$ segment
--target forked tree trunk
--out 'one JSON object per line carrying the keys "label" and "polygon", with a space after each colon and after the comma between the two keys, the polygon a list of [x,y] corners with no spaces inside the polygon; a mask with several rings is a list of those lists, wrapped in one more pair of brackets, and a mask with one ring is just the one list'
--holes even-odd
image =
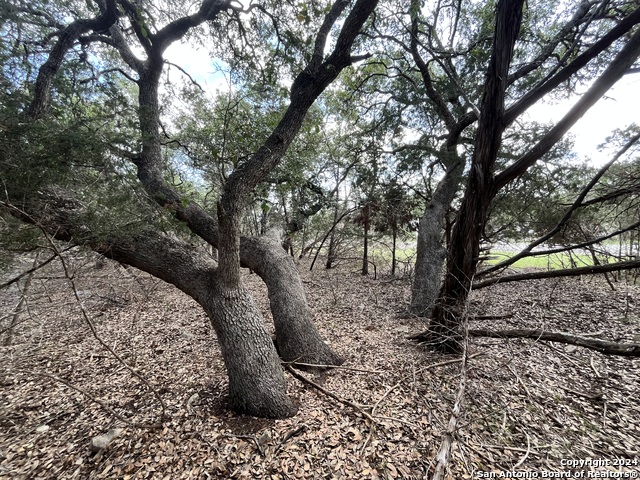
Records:
{"label": "forked tree trunk", "polygon": [[450,353],[460,352],[460,326],[463,320],[464,310],[475,272],[479,254],[479,247],[491,202],[496,193],[493,171],[505,127],[504,114],[505,93],[507,85],[509,67],[521,23],[524,0],[499,0],[496,13],[496,24],[491,59],[489,64],[474,147],[472,162],[464,198],[456,220],[448,253],[448,268],[442,288],[434,306],[428,331],[413,338],[430,345],[434,350]]}
{"label": "forked tree trunk", "polygon": [[130,241],[113,241],[107,244],[101,243],[95,246],[96,250],[113,259],[136,267],[174,285],[198,302],[207,314],[217,335],[229,378],[229,406],[236,412],[262,417],[281,418],[295,414],[296,408],[286,394],[286,385],[282,367],[271,337],[265,328],[264,321],[249,292],[242,285],[232,290],[222,284],[216,265],[208,255],[199,253],[180,240],[168,238],[153,231],[149,231]]}

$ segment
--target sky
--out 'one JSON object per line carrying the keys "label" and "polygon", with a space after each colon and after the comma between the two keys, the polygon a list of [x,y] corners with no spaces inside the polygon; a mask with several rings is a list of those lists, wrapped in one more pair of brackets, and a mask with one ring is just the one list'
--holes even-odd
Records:
{"label": "sky", "polygon": [[[611,158],[612,152],[599,152],[598,147],[615,128],[625,128],[634,122],[640,125],[640,73],[626,75],[576,124],[570,132],[575,136],[574,149],[580,160],[588,160],[595,165],[602,165]],[[212,62],[205,48],[197,49],[190,45],[176,42],[166,51],[165,58],[179,65],[186,71],[207,91],[213,93],[217,90],[225,91],[229,89],[228,81]],[[530,118],[540,122],[557,121],[569,110],[577,98],[551,104],[539,103],[529,110]],[[179,74],[174,70],[173,75]]]}
{"label": "sky", "polygon": [[[633,123],[640,125],[640,74],[635,73],[625,76],[578,121],[570,131],[575,137],[574,150],[581,159],[591,159],[591,163],[598,165],[606,163],[611,157],[611,152],[599,152],[598,147],[614,129],[619,128],[623,129]],[[538,104],[530,109],[529,114],[537,121],[559,120],[571,107],[578,98],[552,105]]]}

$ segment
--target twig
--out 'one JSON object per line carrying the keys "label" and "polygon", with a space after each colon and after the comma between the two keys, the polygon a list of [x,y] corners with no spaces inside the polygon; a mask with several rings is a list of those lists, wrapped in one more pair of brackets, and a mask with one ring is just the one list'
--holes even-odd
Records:
{"label": "twig", "polygon": [[299,380],[312,386],[326,395],[343,404],[348,406],[362,414],[365,418],[369,419],[372,423],[376,423],[376,420],[360,406],[349,400],[345,399],[334,393],[327,390],[321,386],[297,372],[289,365],[285,365],[285,369],[293,376]]}
{"label": "twig", "polygon": [[260,443],[258,439],[255,435],[244,435],[230,434],[224,433],[221,435],[226,437],[233,438],[237,438],[241,439],[252,440],[255,444],[259,452],[262,456],[265,456],[265,453],[264,448]]}
{"label": "twig", "polygon": [[114,410],[101,400],[95,397],[85,390],[57,376],[44,372],[39,372],[24,370],[9,370],[8,373],[12,373],[12,372],[35,376],[45,377],[60,383],[80,393],[93,402],[97,404],[106,411],[106,412],[122,422],[134,428],[153,429],[161,428],[161,423],[148,424],[133,422],[129,420]]}
{"label": "twig", "polygon": [[349,367],[341,365],[334,365],[316,364],[304,363],[293,360],[288,362],[282,362],[283,365],[288,366],[296,366],[309,367],[321,369],[338,369],[365,373],[382,374],[387,372],[382,371],[362,369],[353,367]]}
{"label": "twig", "polygon": [[[53,260],[59,256],[55,254],[46,260],[21,273],[15,277],[1,284],[0,285],[0,289],[4,289],[12,284],[17,282],[24,277],[40,269],[45,266]],[[62,250],[62,254],[63,253],[75,247],[76,246],[71,246]]]}
{"label": "twig", "polygon": [[526,436],[527,440],[527,449],[525,453],[521,459],[514,465],[513,470],[515,470],[521,465],[522,465],[529,455],[531,450],[530,447],[530,438],[527,432],[524,432]]}
{"label": "twig", "polygon": [[290,440],[293,437],[298,435],[302,433],[306,430],[307,426],[303,424],[299,427],[295,429],[293,429],[286,433],[282,440],[279,443],[275,450],[275,454],[276,454],[282,449],[286,442]]}
{"label": "twig", "polygon": [[71,286],[78,305],[82,313],[83,318],[89,327],[94,337],[107,351],[111,353],[116,360],[149,389],[159,402],[161,407],[161,415],[159,423],[161,424],[163,420],[167,417],[166,412],[166,407],[160,395],[154,387],[135,369],[125,362],[117,352],[101,338],[96,329],[80,298],[75,281],[69,270],[65,260],[55,244],[45,231],[47,239],[52,247],[59,256],[65,275]]}
{"label": "twig", "polygon": [[81,300],[73,277],[70,273],[66,262],[61,251],[55,243],[46,228],[30,215],[26,212],[15,206],[4,202],[0,202],[1,205],[16,211],[21,215],[30,219],[34,225],[40,229],[47,241],[49,245],[61,262],[65,276],[72,288],[77,304],[81,311],[83,317],[90,329],[95,339],[108,351],[133,375],[141,381],[152,393],[159,401],[161,408],[161,417],[158,423],[161,424],[163,419],[166,418],[166,407],[160,395],[141,374],[125,362],[119,354],[100,337],[92,321]]}
{"label": "twig", "polygon": [[517,382],[521,384],[524,389],[529,397],[531,397],[531,393],[529,391],[527,387],[522,380],[515,370],[510,366],[512,365],[507,365],[507,367],[516,378]]}
{"label": "twig", "polygon": [[[406,375],[397,383],[386,391],[375,404],[372,410],[372,415],[374,415],[376,410],[379,405],[391,392],[397,388],[410,376],[415,376],[416,373],[420,373],[427,370],[438,367],[452,364],[457,363],[462,361],[462,357],[425,366],[417,370],[412,371],[411,375]],[[468,361],[479,356],[485,355],[485,352],[478,352],[468,357]]]}
{"label": "twig", "polygon": [[[499,468],[504,471],[509,470],[499,463],[492,457],[479,450],[474,446],[466,442],[462,439],[458,439],[458,442],[470,449],[474,451],[477,455],[484,459],[488,464],[493,466]],[[484,445],[480,445],[481,448],[488,448]],[[497,448],[503,448],[501,447],[494,447]],[[522,451],[524,450],[518,449]]]}
{"label": "twig", "polygon": [[558,387],[567,392],[574,394],[574,395],[583,397],[591,400],[598,401],[602,400],[603,399],[603,395],[602,393],[593,395],[594,394],[588,394],[583,392],[579,392],[563,386],[562,385],[558,385]]}
{"label": "twig", "polygon": [[515,315],[512,311],[512,313],[497,315],[479,315],[471,317],[470,320],[474,321],[479,320],[497,320],[511,318]]}
{"label": "twig", "polygon": [[592,355],[590,359],[590,365],[593,370],[595,373],[597,378],[601,378],[601,376],[599,372],[596,368],[594,364],[594,356]]}

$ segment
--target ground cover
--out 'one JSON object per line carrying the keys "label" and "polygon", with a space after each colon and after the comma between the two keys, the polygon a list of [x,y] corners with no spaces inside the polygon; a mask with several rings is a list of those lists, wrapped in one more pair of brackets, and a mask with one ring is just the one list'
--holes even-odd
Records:
{"label": "ground cover", "polygon": [[[432,467],[460,385],[460,363],[454,358],[434,354],[406,339],[425,327],[425,319],[403,317],[410,293],[409,280],[363,277],[348,263],[335,270],[301,268],[310,303],[323,336],[346,358],[345,367],[322,373],[301,373],[336,397],[328,396],[315,387],[289,375],[289,393],[301,407],[295,418],[275,421],[234,415],[224,408],[226,382],[221,358],[209,324],[196,303],[172,287],[140,272],[111,263],[97,265],[93,257],[77,256],[73,261],[79,297],[102,339],[148,380],[165,402],[169,419],[157,430],[134,428],[114,418],[86,395],[98,400],[133,422],[152,423],[159,418],[159,401],[93,338],[65,278],[54,264],[34,275],[26,306],[9,346],[0,346],[0,479],[57,479],[356,478],[423,478]],[[530,340],[470,339],[465,393],[449,473],[451,479],[477,478],[479,472],[530,471],[568,472],[567,459],[640,459],[640,360],[606,356],[581,348]],[[584,277],[528,281],[485,288],[472,294],[470,308],[472,328],[540,328],[578,332],[623,342],[640,341],[640,287],[616,282],[614,292],[604,280]],[[91,452],[90,439],[115,427],[123,430],[103,452]],[[269,302],[258,276],[244,274],[266,317]],[[16,290],[3,290],[0,306],[7,313],[17,304]],[[626,465],[624,471],[637,472],[640,466]],[[603,470],[607,466],[588,466],[580,469]]]}

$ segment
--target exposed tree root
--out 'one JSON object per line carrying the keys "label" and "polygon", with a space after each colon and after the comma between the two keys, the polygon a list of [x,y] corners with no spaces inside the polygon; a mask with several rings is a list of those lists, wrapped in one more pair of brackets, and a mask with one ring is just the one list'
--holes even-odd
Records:
{"label": "exposed tree root", "polygon": [[565,332],[559,332],[547,331],[539,329],[515,329],[495,331],[483,329],[468,330],[469,335],[475,337],[510,338],[527,338],[538,340],[551,341],[579,346],[595,350],[605,354],[612,355],[640,357],[640,344],[623,344],[600,339],[589,338]]}

